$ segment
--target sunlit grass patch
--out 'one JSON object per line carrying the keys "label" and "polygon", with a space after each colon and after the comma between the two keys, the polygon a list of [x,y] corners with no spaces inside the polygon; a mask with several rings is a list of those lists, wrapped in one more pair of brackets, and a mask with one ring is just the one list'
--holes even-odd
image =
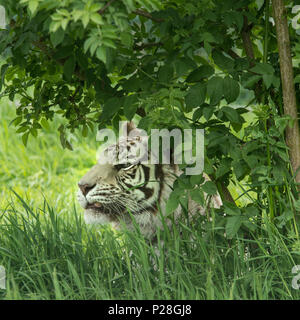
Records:
{"label": "sunlit grass patch", "polygon": [[89,138],[82,138],[73,134],[72,141],[74,151],[62,148],[59,141],[59,136],[57,129],[62,121],[58,117],[54,122],[50,124],[48,130],[43,130],[36,139],[30,136],[27,147],[24,146],[20,135],[16,134],[14,127],[8,125],[15,116],[15,108],[13,104],[2,100],[1,104],[0,113],[0,181],[1,185],[0,192],[0,208],[5,208],[11,201],[11,188],[24,198],[30,203],[37,205],[42,205],[43,201],[43,195],[45,195],[49,203],[58,211],[72,207],[78,180],[96,161],[96,152],[97,146],[96,135],[91,133]]}

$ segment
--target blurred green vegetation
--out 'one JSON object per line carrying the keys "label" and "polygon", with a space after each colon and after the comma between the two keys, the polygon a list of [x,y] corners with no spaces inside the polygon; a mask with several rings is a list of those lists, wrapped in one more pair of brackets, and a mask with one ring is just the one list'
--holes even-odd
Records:
{"label": "blurred green vegetation", "polygon": [[96,151],[97,149],[96,134],[91,132],[87,138],[83,138],[80,134],[76,135],[76,133],[70,136],[74,151],[63,149],[59,141],[59,134],[57,129],[63,121],[57,115],[54,122],[49,123],[48,127],[41,130],[37,139],[31,137],[27,147],[24,146],[20,135],[16,134],[14,126],[10,126],[10,122],[15,118],[15,106],[8,100],[2,98],[0,108],[0,182],[1,186],[0,191],[0,209],[5,209],[12,201],[11,194],[11,188],[32,205],[41,206],[44,200],[44,195],[59,215],[67,212],[74,206],[74,198],[77,187],[77,183],[80,178],[96,161]]}

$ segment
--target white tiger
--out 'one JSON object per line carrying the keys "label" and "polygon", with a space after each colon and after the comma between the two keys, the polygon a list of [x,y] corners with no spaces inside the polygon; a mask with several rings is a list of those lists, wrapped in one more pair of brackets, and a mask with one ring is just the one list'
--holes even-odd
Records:
{"label": "white tiger", "polygon": [[[160,214],[160,210],[165,216],[165,206],[171,192],[173,184],[176,179],[181,173],[177,165],[171,164],[144,164],[137,161],[136,156],[132,157],[129,156],[125,163],[120,162],[115,164],[108,163],[104,164],[97,163],[90,170],[78,183],[79,188],[77,196],[80,204],[85,210],[84,215],[86,223],[93,224],[105,224],[110,223],[115,229],[120,229],[123,221],[128,229],[133,229],[133,224],[130,212],[139,226],[141,233],[146,237],[150,239],[154,237],[157,229],[163,227]],[[120,139],[117,144],[107,148],[104,152],[111,148],[120,154],[124,149],[129,152],[137,147],[143,140],[139,135],[125,139]],[[189,214],[193,217],[196,213],[205,214],[205,209],[200,207],[196,202],[189,200]],[[211,199],[212,206],[219,208],[222,204],[221,198],[217,195]],[[175,220],[180,216],[182,208],[178,207],[174,213]],[[128,134],[132,130],[136,130],[132,123],[127,123]],[[172,220],[166,218],[166,222],[170,225]]]}

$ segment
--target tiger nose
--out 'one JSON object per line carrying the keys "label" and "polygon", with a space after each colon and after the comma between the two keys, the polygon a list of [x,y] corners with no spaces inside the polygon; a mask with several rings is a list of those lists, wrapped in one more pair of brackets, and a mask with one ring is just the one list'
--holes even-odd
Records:
{"label": "tiger nose", "polygon": [[78,186],[82,192],[85,197],[91,189],[92,190],[96,185],[94,184],[95,185],[84,184],[78,183]]}

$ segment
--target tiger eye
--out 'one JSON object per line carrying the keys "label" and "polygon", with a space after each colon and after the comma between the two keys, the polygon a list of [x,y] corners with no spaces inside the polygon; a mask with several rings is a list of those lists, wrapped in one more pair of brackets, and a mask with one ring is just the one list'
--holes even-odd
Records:
{"label": "tiger eye", "polygon": [[116,164],[118,165],[114,165],[114,168],[118,171],[122,169],[125,169],[130,167],[132,165],[130,164]]}

